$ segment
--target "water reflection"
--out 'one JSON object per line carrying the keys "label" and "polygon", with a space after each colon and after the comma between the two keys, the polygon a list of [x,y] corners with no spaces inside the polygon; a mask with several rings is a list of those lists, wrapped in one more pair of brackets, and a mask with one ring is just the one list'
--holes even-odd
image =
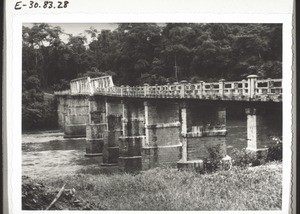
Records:
{"label": "water reflection", "polygon": [[227,132],[226,141],[227,147],[227,151],[228,155],[230,155],[232,150],[235,148],[240,150],[247,147],[247,126],[246,121],[236,120],[229,120],[231,121],[227,121],[227,127],[226,125]]}

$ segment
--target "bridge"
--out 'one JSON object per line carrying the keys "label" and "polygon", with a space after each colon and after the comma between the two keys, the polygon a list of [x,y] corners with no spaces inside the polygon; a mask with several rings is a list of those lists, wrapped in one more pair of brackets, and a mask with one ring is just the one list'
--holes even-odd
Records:
{"label": "bridge", "polygon": [[[246,80],[236,81],[226,81],[222,79],[217,82],[203,82],[191,83],[184,81],[164,85],[122,86],[115,86],[111,76],[107,76],[95,78],[85,77],[70,81],[70,90],[54,92],[58,102],[58,111],[59,125],[64,132],[66,138],[81,137],[86,137],[86,156],[99,156],[103,158],[102,165],[110,166],[117,165],[120,170],[125,171],[144,170],[161,165],[174,165],[180,168],[189,168],[199,170],[203,169],[205,160],[209,157],[209,148],[218,148],[224,166],[228,166],[232,159],[227,155],[226,142],[226,108],[234,105],[244,109],[247,116],[247,149],[262,155],[266,155],[267,151],[263,146],[267,139],[263,136],[267,126],[272,109],[282,109],[282,79],[260,79],[255,75],[249,75]],[[281,114],[271,113],[271,117],[281,117]]]}

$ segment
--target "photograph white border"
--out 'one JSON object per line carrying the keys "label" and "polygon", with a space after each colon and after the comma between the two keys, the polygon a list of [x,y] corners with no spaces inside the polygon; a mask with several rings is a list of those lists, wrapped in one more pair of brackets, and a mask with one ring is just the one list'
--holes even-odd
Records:
{"label": "photograph white border", "polygon": [[[68,14],[52,14],[42,15],[30,14],[15,15],[6,21],[6,35],[7,41],[6,48],[6,98],[7,136],[8,189],[9,213],[36,213],[36,211],[22,211],[21,200],[22,153],[21,148],[22,136],[21,121],[22,59],[22,24],[25,23],[115,23],[128,22],[141,22],[164,23],[172,22],[193,23],[282,23],[283,41],[283,61],[282,65],[283,75],[283,139],[283,172],[282,211],[247,211],[242,213],[288,213],[290,205],[291,164],[292,120],[292,22],[292,18],[291,14],[227,14],[204,13],[206,14],[174,13],[136,14],[103,14],[73,13]],[[241,213],[241,211],[223,211],[219,213]],[[72,211],[59,211],[60,213],[75,213]],[[45,213],[57,213],[58,211],[45,211]],[[99,211],[87,211],[90,213],[99,213]],[[200,213],[212,213],[207,210]],[[116,212],[114,211],[100,211],[103,212]],[[44,213],[42,210],[38,213]],[[80,213],[80,210],[75,212]],[[124,213],[129,213],[129,210]]]}

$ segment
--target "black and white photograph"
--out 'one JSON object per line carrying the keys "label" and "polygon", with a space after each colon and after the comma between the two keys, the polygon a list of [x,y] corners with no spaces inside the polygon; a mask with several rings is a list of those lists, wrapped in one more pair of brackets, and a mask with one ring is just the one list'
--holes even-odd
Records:
{"label": "black and white photograph", "polygon": [[22,31],[22,209],[27,210],[225,210],[280,210],[282,201],[282,90],[282,24],[244,23],[105,23],[98,24],[65,23],[23,23]]}
{"label": "black and white photograph", "polygon": [[288,6],[279,8],[277,3],[269,6],[248,4],[236,8],[232,5],[205,3],[177,2],[177,6],[163,1],[159,5],[149,2],[139,5],[130,1],[126,4],[117,4],[118,0],[103,4],[90,0],[90,5],[76,1],[24,1],[9,2],[10,11],[7,16],[6,27],[5,107],[4,182],[7,213],[12,214],[48,213],[151,212],[178,212],[196,211],[200,213],[293,213],[294,199],[294,122],[293,116],[294,84],[292,41],[292,17]]}

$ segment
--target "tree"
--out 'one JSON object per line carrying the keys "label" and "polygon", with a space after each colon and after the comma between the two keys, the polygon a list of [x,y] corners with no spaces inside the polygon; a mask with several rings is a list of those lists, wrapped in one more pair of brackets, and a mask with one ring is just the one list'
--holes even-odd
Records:
{"label": "tree", "polygon": [[23,78],[22,87],[22,125],[24,129],[33,128],[43,121],[44,108],[43,103],[43,94],[40,89],[40,82],[38,76],[35,71],[23,71],[22,74]]}
{"label": "tree", "polygon": [[[51,81],[49,78],[50,76],[53,77],[53,73],[51,74],[47,68],[55,63],[52,60],[49,56],[55,55],[55,50],[59,48],[63,44],[59,37],[62,32],[61,27],[52,27],[49,25],[44,23],[42,24],[34,24],[31,28],[27,27],[23,27],[23,34],[22,32],[23,42],[23,69],[27,70],[29,66],[36,71],[38,75],[41,82],[41,87],[47,87]],[[28,52],[30,57],[24,57]]]}

